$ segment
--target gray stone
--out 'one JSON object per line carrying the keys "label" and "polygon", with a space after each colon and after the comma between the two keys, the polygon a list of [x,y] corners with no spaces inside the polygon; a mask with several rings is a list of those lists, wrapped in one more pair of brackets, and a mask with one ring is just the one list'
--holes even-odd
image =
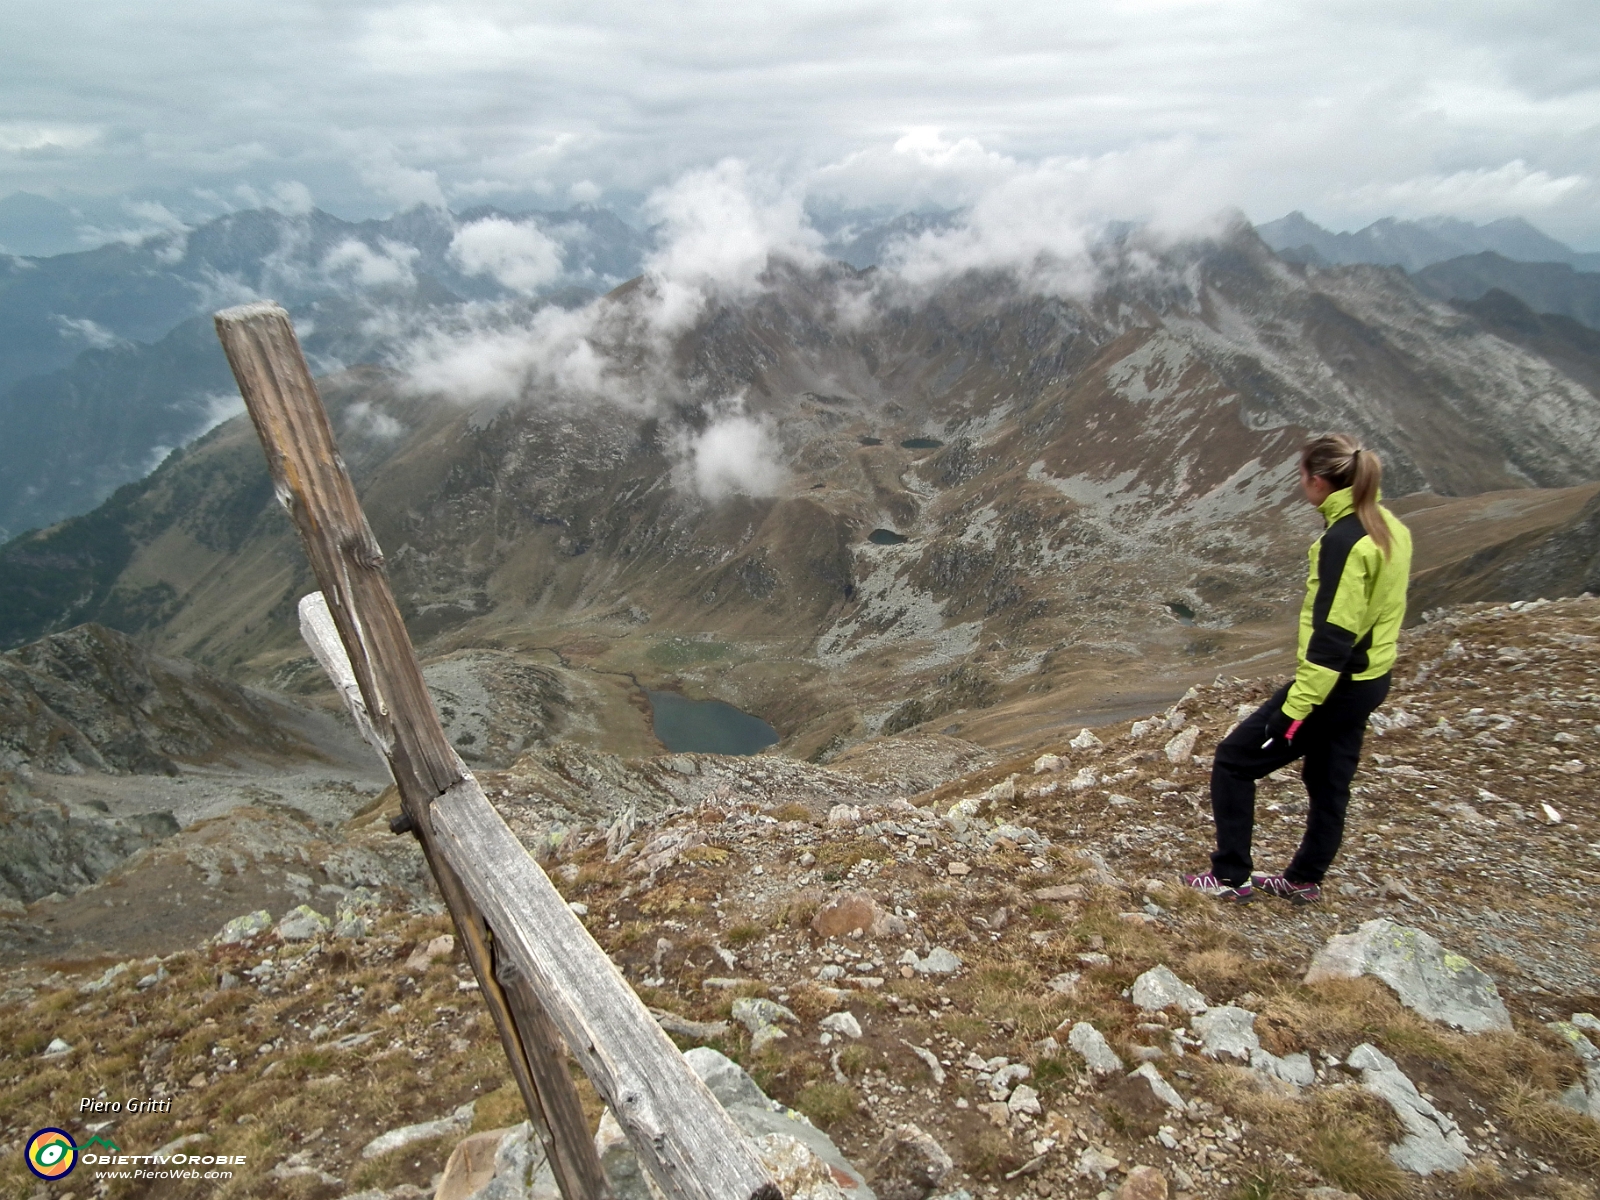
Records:
{"label": "gray stone", "polygon": [[1083,728],[1078,735],[1068,743],[1072,749],[1083,751],[1102,747],[1104,743],[1087,728]]}
{"label": "gray stone", "polygon": [[819,1022],[819,1029],[853,1039],[859,1039],[863,1032],[857,1018],[848,1010],[829,1014]]}
{"label": "gray stone", "polygon": [[881,1200],[926,1200],[954,1169],[953,1159],[932,1136],[914,1124],[897,1125],[881,1139],[868,1162],[867,1171]]}
{"label": "gray stone", "polygon": [[1349,1067],[1361,1070],[1364,1088],[1389,1103],[1407,1133],[1400,1142],[1389,1147],[1390,1158],[1398,1165],[1416,1174],[1428,1175],[1438,1171],[1458,1171],[1467,1164],[1470,1147],[1453,1118],[1437,1109],[1417,1091],[1416,1087],[1391,1059],[1366,1042],[1352,1050],[1346,1061]]}
{"label": "gray stone", "polygon": [[1248,1010],[1231,1005],[1209,1009],[1191,1019],[1191,1027],[1201,1039],[1203,1055],[1216,1059],[1230,1056],[1247,1064],[1261,1047],[1254,1029],[1255,1014]]}
{"label": "gray stone", "polygon": [[1575,1022],[1552,1022],[1549,1027],[1566,1041],[1583,1064],[1585,1074],[1561,1094],[1559,1101],[1563,1106],[1600,1120],[1600,1051],[1585,1035],[1576,1023],[1576,1017],[1589,1014],[1575,1014]]}
{"label": "gray stone", "polygon": [[1145,1079],[1155,1097],[1174,1110],[1183,1111],[1186,1106],[1181,1096],[1164,1078],[1153,1064],[1146,1062],[1130,1074],[1130,1078],[1136,1077]]}
{"label": "gray stone", "polygon": [[456,1109],[450,1116],[431,1121],[396,1128],[378,1136],[365,1145],[361,1152],[361,1158],[368,1159],[379,1157],[422,1141],[459,1134],[469,1128],[472,1121],[475,1104],[470,1102]]}
{"label": "gray stone", "polygon": [[1251,1054],[1251,1067],[1269,1077],[1297,1087],[1307,1087],[1315,1084],[1315,1070],[1308,1055],[1302,1051],[1279,1058],[1264,1049],[1257,1049]]}
{"label": "gray stone", "polygon": [[991,1100],[998,1102],[1006,1100],[1016,1084],[1030,1075],[1032,1070],[1026,1065],[1021,1063],[1004,1066],[994,1072],[988,1085],[988,1092]]}
{"label": "gray stone", "polygon": [[1036,1089],[1023,1083],[1013,1090],[1006,1102],[1007,1109],[1010,1115],[1015,1116],[1022,1114],[1036,1116],[1042,1114],[1042,1107]]}
{"label": "gray stone", "polygon": [[710,1047],[696,1047],[684,1052],[684,1060],[708,1088],[723,1107],[731,1112],[736,1106],[769,1107],[770,1102],[750,1075],[720,1052]]}
{"label": "gray stone", "polygon": [[332,923],[327,917],[304,903],[290,910],[277,924],[276,932],[283,941],[305,941],[312,940],[331,931]]}
{"label": "gray stone", "polygon": [[[857,1168],[844,1157],[832,1140],[801,1114],[767,1098],[750,1076],[725,1056],[708,1047],[697,1047],[684,1053],[685,1061],[705,1083],[732,1118],[750,1138],[759,1139],[768,1134],[778,1134],[800,1141],[825,1163],[852,1179],[856,1186],[847,1190],[851,1200],[876,1200],[875,1194]],[[650,1200],[645,1195],[629,1196],[618,1189],[618,1200]]]}
{"label": "gray stone", "polygon": [[1203,1012],[1209,1007],[1208,1001],[1199,991],[1183,981],[1164,965],[1159,965],[1141,974],[1135,981],[1131,990],[1131,999],[1136,1006],[1149,1012],[1162,1011],[1170,1007],[1176,1007],[1188,1014]]}
{"label": "gray stone", "polygon": [[946,947],[935,947],[927,956],[918,960],[914,965],[914,970],[920,974],[953,974],[962,967],[962,960]]}
{"label": "gray stone", "polygon": [[540,1142],[533,1134],[531,1124],[524,1122],[518,1126],[470,1135],[457,1145],[448,1159],[433,1200],[557,1200],[560,1194]]}
{"label": "gray stone", "polygon": [[236,944],[254,937],[271,929],[273,923],[270,913],[265,910],[260,910],[232,919],[225,924],[214,939],[217,944],[222,945]]}
{"label": "gray stone", "polygon": [[1462,956],[1445,949],[1436,939],[1421,931],[1381,918],[1361,924],[1356,933],[1331,937],[1314,958],[1305,982],[1372,975],[1392,987],[1401,1003],[1424,1016],[1470,1032],[1511,1031],[1512,1024],[1492,978]]}
{"label": "gray stone", "polygon": [[58,1057],[71,1053],[73,1047],[60,1037],[52,1039],[42,1053],[42,1057]]}
{"label": "gray stone", "polygon": [[758,1051],[775,1041],[785,1039],[788,1034],[779,1027],[778,1021],[787,1021],[798,1024],[798,1018],[790,1009],[769,999],[744,997],[733,1001],[731,1016],[746,1027],[751,1034],[751,1051]]}
{"label": "gray stone", "polygon": [[1122,1071],[1124,1067],[1122,1060],[1117,1056],[1101,1033],[1091,1023],[1080,1021],[1073,1026],[1068,1037],[1069,1044],[1085,1061],[1090,1070],[1097,1074],[1109,1074]]}

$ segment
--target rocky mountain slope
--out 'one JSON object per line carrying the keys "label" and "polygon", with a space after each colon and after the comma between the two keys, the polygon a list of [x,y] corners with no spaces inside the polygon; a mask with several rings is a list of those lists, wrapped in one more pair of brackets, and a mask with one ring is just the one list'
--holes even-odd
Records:
{"label": "rocky mountain slope", "polygon": [[[536,752],[482,779],[504,814],[678,1043],[714,1047],[743,1065],[768,1094],[821,1126],[879,1196],[1170,1197],[1388,1197],[1591,1197],[1600,1151],[1592,1051],[1600,960],[1588,899],[1600,877],[1600,814],[1589,779],[1600,759],[1599,603],[1589,599],[1451,608],[1406,634],[1391,700],[1374,723],[1346,838],[1323,905],[1222,907],[1173,886],[1174,871],[1202,861],[1211,837],[1203,799],[1207,750],[1274,682],[1220,678],[1146,718],[1035,744],[1007,759],[924,734],[884,739],[825,768],[777,759],[681,755],[628,763],[575,750]],[[293,825],[253,810],[185,831],[99,886],[10,919],[0,1044],[0,1125],[7,1196],[34,1194],[13,1149],[45,1120],[113,1140],[122,1151],[245,1155],[220,1194],[399,1200],[430,1195],[457,1141],[522,1119],[493,1035],[437,911],[418,889],[409,842],[383,830],[388,801],[340,828]],[[1303,789],[1289,773],[1263,782],[1257,847],[1264,866],[1280,864],[1303,822]],[[88,1181],[92,1195],[218,1195],[215,1181]],[[170,1099],[169,1110],[78,1115],[80,1097]],[[1432,975],[1396,974],[1377,941],[1395,929]],[[930,1149],[885,1156],[906,1124],[924,1131],[949,1158],[942,1168]],[[183,914],[200,898],[204,921],[140,921],[140,911]]]}
{"label": "rocky mountain slope", "polygon": [[1473,301],[1496,289],[1516,297],[1534,312],[1568,317],[1593,330],[1600,329],[1600,273],[1579,271],[1562,262],[1518,262],[1488,251],[1479,254],[1452,259],[1425,268],[1414,275],[1420,289],[1443,299]]}
{"label": "rocky mountain slope", "polygon": [[[669,344],[650,334],[659,301],[645,279],[580,314],[604,381],[597,394],[552,378],[530,350],[514,397],[429,394],[380,369],[352,370],[328,380],[326,395],[412,632],[431,654],[489,647],[555,673],[566,695],[588,697],[600,747],[641,754],[653,743],[638,706],[639,684],[720,696],[774,723],[792,754],[824,757],[871,734],[925,724],[998,746],[1092,709],[1104,715],[1181,691],[1196,679],[1280,653],[1299,596],[1302,548],[1316,518],[1294,502],[1294,451],[1311,429],[1353,428],[1387,457],[1391,495],[1422,490],[1454,502],[1490,490],[1575,487],[1600,476],[1600,398],[1577,377],[1587,353],[1571,345],[1566,368],[1421,293],[1393,269],[1286,267],[1244,226],[1214,241],[1166,248],[1156,267],[1136,240],[1105,248],[1099,289],[1086,301],[1043,298],[1002,277],[976,276],[928,292],[898,292],[874,272],[775,264],[749,299],[716,302]],[[293,631],[292,607],[310,580],[270,492],[252,431],[235,421],[92,514],[4,547],[0,599],[11,641],[89,618],[123,629],[160,649],[285,686],[317,678]],[[1449,561],[1478,553],[1499,510],[1481,504],[1460,513]],[[723,482],[713,458],[732,436],[737,486]],[[1550,580],[1582,577],[1564,558]]]}

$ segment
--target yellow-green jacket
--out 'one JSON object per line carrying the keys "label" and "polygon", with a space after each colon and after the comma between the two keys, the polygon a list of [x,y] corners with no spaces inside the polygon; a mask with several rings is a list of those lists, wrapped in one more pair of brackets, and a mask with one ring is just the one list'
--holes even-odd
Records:
{"label": "yellow-green jacket", "polygon": [[1345,488],[1331,493],[1319,508],[1327,524],[1323,535],[1310,547],[1307,589],[1300,617],[1297,672],[1282,709],[1291,719],[1303,719],[1328,696],[1342,674],[1358,680],[1375,679],[1389,672],[1395,661],[1398,635],[1403,621],[1412,550],[1409,530],[1390,511],[1378,508],[1390,531],[1391,547],[1387,558],[1366,532],[1355,512],[1351,489]]}

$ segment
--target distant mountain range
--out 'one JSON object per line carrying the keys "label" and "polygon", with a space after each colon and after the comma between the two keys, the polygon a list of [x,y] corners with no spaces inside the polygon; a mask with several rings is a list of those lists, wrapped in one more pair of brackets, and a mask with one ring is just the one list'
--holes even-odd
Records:
{"label": "distant mountain range", "polygon": [[1385,218],[1354,232],[1335,232],[1322,228],[1298,211],[1256,227],[1263,240],[1286,259],[1318,265],[1348,265],[1361,263],[1398,266],[1412,272],[1461,256],[1491,252],[1512,260],[1535,263],[1564,263],[1582,271],[1600,271],[1600,253],[1577,252],[1520,218],[1506,218],[1479,225],[1451,218],[1432,218],[1415,221]]}
{"label": "distant mountain range", "polygon": [[[525,308],[583,302],[637,275],[655,239],[604,209],[582,206],[555,212],[507,213],[486,206],[457,214],[422,206],[383,220],[349,222],[316,210],[298,216],[265,209],[238,212],[190,229],[48,257],[0,257],[0,540],[87,511],[238,407],[232,381],[206,318],[220,306],[267,295],[290,307],[313,365],[325,372],[358,362],[389,362],[418,329],[445,326],[476,303]],[[1331,233],[1297,213],[1259,227],[1263,240],[1292,262],[1396,264],[1415,272],[1419,289],[1442,300],[1476,301],[1497,288],[1538,312],[1600,326],[1600,255],[1576,253],[1525,222],[1381,221],[1355,233]],[[895,240],[946,228],[961,215],[948,210],[905,214],[845,211],[813,216],[829,255],[862,270],[878,264]],[[0,201],[0,246],[52,246],[77,235],[79,218],[55,201],[19,193]]]}

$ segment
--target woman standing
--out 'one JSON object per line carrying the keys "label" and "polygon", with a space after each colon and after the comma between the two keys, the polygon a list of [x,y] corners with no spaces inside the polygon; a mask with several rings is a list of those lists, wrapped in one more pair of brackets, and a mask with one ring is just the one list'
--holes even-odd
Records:
{"label": "woman standing", "polygon": [[[1386,698],[1402,620],[1411,560],[1411,537],[1404,524],[1379,504],[1382,467],[1378,456],[1344,434],[1327,434],[1310,441],[1301,452],[1300,475],[1303,494],[1323,515],[1326,529],[1310,549],[1307,591],[1301,611],[1296,676],[1218,744],[1210,782],[1217,845],[1211,871],[1183,876],[1186,885],[1225,901],[1247,903],[1257,889],[1302,905],[1320,900],[1322,880],[1341,844],[1352,779],[1357,767],[1368,717]],[[1310,800],[1307,826],[1297,854],[1280,875],[1253,874],[1251,857],[1256,781],[1297,759],[1304,759],[1301,774]]]}

